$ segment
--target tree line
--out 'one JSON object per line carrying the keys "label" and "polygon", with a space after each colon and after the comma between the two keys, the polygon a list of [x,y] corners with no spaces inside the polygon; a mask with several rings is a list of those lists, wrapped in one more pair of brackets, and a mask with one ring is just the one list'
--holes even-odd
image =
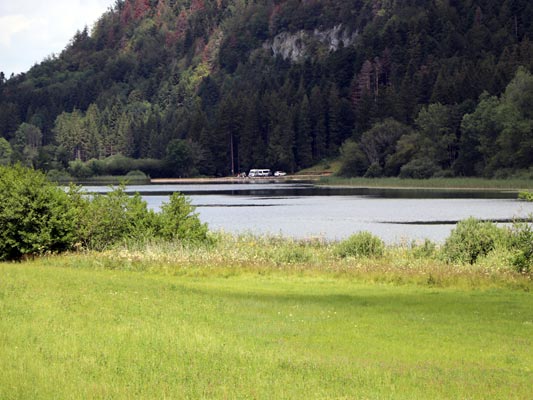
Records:
{"label": "tree line", "polygon": [[500,96],[492,96],[487,92],[483,92],[476,107],[468,112],[455,105],[431,104],[422,108],[418,114],[413,127],[401,123],[391,118],[375,124],[357,140],[351,139],[345,142],[341,149],[342,167],[340,173],[346,176],[398,176],[406,178],[429,178],[435,176],[481,176],[502,178],[515,175],[531,176],[533,161],[533,123],[531,107],[533,99],[533,77],[525,68],[519,68],[514,78]]}

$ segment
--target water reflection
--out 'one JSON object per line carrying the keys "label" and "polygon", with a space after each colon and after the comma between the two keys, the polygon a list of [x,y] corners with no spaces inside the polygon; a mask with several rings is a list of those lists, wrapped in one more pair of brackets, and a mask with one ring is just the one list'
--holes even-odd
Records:
{"label": "water reflection", "polygon": [[[265,197],[273,197],[277,198],[285,196],[291,197],[298,196],[361,196],[375,198],[399,198],[404,199],[408,198],[425,199],[449,198],[510,199],[516,199],[516,192],[510,191],[460,189],[455,190],[437,189],[376,188],[338,187],[317,186],[312,184],[268,183],[249,183],[247,184],[180,184],[132,185],[126,187],[126,191],[132,194],[137,192],[143,195],[169,195],[177,191],[190,195],[211,195],[215,194],[232,196],[233,195]],[[86,190],[90,192],[105,193],[111,189],[107,186],[85,186]]]}

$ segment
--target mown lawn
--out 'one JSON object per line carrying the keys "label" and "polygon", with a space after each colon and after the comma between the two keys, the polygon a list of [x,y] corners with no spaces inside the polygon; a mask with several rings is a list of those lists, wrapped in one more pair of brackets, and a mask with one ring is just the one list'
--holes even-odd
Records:
{"label": "mown lawn", "polygon": [[180,276],[157,273],[43,266],[40,261],[17,264],[0,264],[0,399],[129,399],[133,398],[328,399],[530,399],[532,395],[533,369],[533,296],[524,290],[437,288],[406,285],[401,286],[364,283],[325,274],[309,276],[287,273]]}

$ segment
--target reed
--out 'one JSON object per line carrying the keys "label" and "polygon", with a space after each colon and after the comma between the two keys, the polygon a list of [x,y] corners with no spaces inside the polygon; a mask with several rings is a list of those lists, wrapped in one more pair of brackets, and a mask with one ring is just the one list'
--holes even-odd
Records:
{"label": "reed", "polygon": [[385,188],[416,188],[439,189],[498,190],[506,190],[519,191],[527,189],[533,189],[533,180],[529,179],[521,179],[517,178],[501,179],[469,178],[442,178],[420,179],[382,178],[344,178],[335,176],[321,177],[317,184],[328,185],[358,187]]}

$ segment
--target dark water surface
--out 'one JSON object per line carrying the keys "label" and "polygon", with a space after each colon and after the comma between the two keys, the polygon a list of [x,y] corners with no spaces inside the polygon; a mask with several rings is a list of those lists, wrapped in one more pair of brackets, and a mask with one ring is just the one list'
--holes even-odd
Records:
{"label": "dark water surface", "polygon": [[[514,219],[527,218],[533,214],[533,204],[516,200],[516,193],[496,191],[413,189],[331,188],[314,186],[309,184],[244,183],[240,184],[151,185],[126,187],[128,193],[139,192],[151,208],[156,210],[168,199],[170,194],[177,191],[186,194],[196,207],[202,221],[207,223],[211,230],[221,230],[233,233],[273,234],[297,238],[321,237],[330,240],[340,240],[358,231],[367,230],[380,237],[389,243],[428,239],[441,242],[447,237],[457,221],[473,216],[480,219],[504,223]],[[105,193],[109,187],[85,186],[86,191]]]}

